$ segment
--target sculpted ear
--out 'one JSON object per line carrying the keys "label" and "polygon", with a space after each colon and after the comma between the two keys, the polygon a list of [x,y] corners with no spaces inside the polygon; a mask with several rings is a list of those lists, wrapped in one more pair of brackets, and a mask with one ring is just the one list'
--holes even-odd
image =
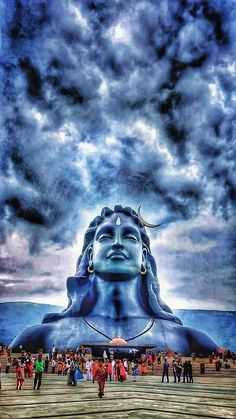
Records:
{"label": "sculpted ear", "polygon": [[87,254],[89,261],[92,261],[93,255],[93,249],[91,245],[87,250]]}
{"label": "sculpted ear", "polygon": [[142,262],[144,265],[145,266],[146,266],[147,256],[147,249],[144,247],[142,251]]}

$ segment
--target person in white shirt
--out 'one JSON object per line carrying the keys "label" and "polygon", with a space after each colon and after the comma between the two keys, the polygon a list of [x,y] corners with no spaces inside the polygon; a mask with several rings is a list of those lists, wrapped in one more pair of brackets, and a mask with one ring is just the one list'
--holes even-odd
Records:
{"label": "person in white shirt", "polygon": [[107,360],[108,356],[106,350],[104,348],[103,354],[103,356],[104,364]]}
{"label": "person in white shirt", "polygon": [[53,358],[52,363],[52,372],[54,375],[55,371],[56,365],[56,362]]}
{"label": "person in white shirt", "polygon": [[123,362],[126,374],[126,379],[128,375],[128,363],[127,359],[124,359],[124,362]]}
{"label": "person in white shirt", "polygon": [[89,359],[86,363],[86,378],[88,381],[92,381],[92,367],[93,363],[91,359]]}

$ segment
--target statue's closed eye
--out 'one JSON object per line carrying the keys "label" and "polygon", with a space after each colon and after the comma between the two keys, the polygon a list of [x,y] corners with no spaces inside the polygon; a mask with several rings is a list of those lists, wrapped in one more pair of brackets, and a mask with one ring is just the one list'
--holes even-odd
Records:
{"label": "statue's closed eye", "polygon": [[124,239],[130,239],[128,240],[138,241],[137,237],[134,235],[130,233],[131,234],[128,234],[124,235]]}
{"label": "statue's closed eye", "polygon": [[126,228],[123,233],[123,239],[127,239],[135,241],[139,241],[139,238],[134,230],[130,228]]}
{"label": "statue's closed eye", "polygon": [[107,233],[108,234],[103,234],[97,238],[99,239],[97,240],[101,241],[109,239],[113,238],[112,237],[112,235]]}

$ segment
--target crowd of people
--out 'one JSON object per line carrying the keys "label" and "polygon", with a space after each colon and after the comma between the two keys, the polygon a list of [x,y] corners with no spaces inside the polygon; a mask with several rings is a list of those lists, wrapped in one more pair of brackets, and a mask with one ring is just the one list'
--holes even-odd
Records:
{"label": "crowd of people", "polygon": [[[17,358],[12,359],[10,351],[6,348],[0,347],[0,351],[2,355],[6,354],[5,373],[9,374],[11,366],[14,367],[16,375],[16,389],[22,391],[26,378],[33,379],[33,389],[38,390],[41,388],[43,373],[49,373],[67,376],[66,382],[68,386],[76,386],[78,381],[84,378],[89,381],[98,383],[98,395],[101,399],[104,395],[104,389],[106,381],[116,381],[123,382],[127,380],[130,374],[134,383],[139,375],[144,376],[151,372],[154,373],[154,365],[158,366],[161,374],[161,382],[169,382],[170,378],[170,373],[173,378],[173,383],[193,383],[193,370],[191,361],[186,359],[183,363],[180,355],[174,354],[170,357],[168,353],[166,357],[160,353],[155,354],[149,350],[138,359],[114,359],[113,352],[107,353],[105,349],[103,353],[103,358],[97,359],[86,356],[86,349],[82,346],[73,351],[65,351],[59,352],[54,344],[48,354],[44,358],[41,350],[35,355],[26,352],[21,349],[21,355]],[[224,363],[226,368],[230,368],[230,364],[227,358],[223,356],[222,360],[216,359],[216,362]],[[235,362],[235,356],[232,361]]]}
{"label": "crowd of people", "polygon": [[[182,364],[180,359],[178,359],[174,358],[172,364],[173,375],[174,379],[174,383],[182,381],[181,380],[181,376],[183,380],[182,382],[193,383],[193,370],[192,365],[190,360],[186,361],[185,360]],[[166,376],[167,382],[169,382],[169,363],[166,358],[163,364],[162,381],[163,383]]]}

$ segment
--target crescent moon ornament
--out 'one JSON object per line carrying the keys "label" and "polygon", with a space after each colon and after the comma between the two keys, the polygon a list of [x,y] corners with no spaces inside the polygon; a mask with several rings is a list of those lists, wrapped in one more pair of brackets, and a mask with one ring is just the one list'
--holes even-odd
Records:
{"label": "crescent moon ornament", "polygon": [[138,209],[138,215],[139,219],[146,227],[153,228],[159,227],[162,224],[152,224],[147,222],[142,218],[140,208],[141,210],[141,204]]}

